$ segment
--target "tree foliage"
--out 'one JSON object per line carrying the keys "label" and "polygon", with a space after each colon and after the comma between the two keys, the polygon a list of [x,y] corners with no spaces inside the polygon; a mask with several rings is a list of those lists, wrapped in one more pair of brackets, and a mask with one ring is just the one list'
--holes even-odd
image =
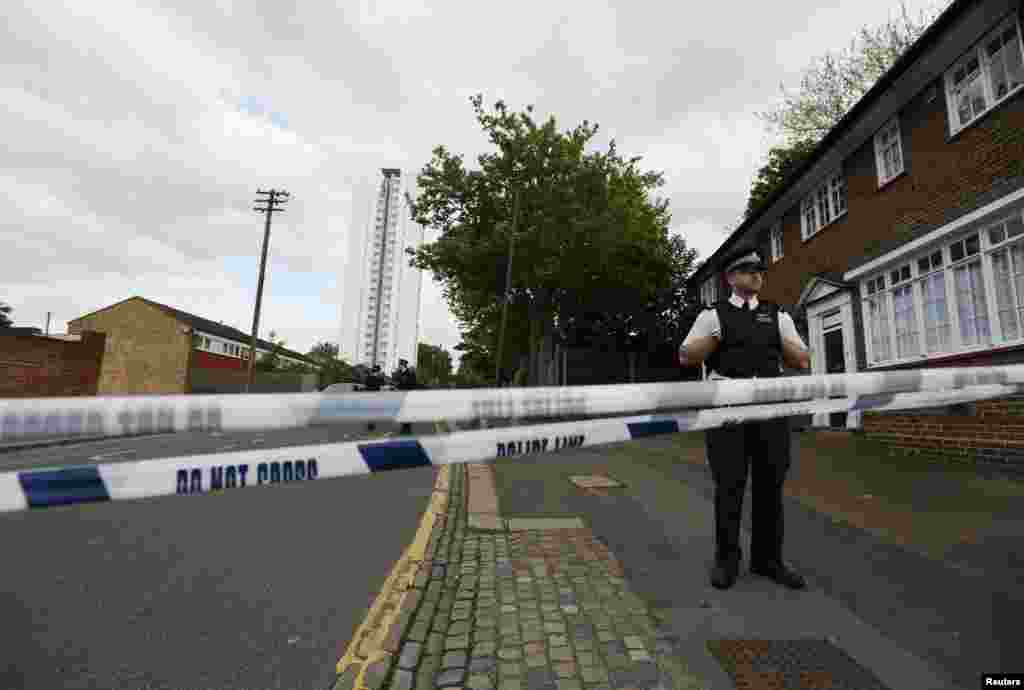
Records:
{"label": "tree foliage", "polygon": [[920,36],[951,1],[944,0],[941,7],[922,11],[916,20],[909,16],[905,2],[900,1],[900,17],[873,28],[862,27],[846,49],[836,53],[830,52],[815,59],[805,73],[797,92],[791,95],[782,84],[783,102],[774,111],[759,113],[759,117],[779,130],[785,136],[788,147],[803,141],[820,141],[828,132]]}
{"label": "tree foliage", "polygon": [[452,382],[454,375],[451,354],[443,348],[425,343],[418,343],[417,368],[417,378],[419,384],[429,387],[446,387]]}
{"label": "tree foliage", "polygon": [[808,139],[796,142],[790,146],[778,146],[770,149],[767,163],[759,169],[752,186],[744,214],[744,219],[749,218],[774,192],[780,188],[787,179],[809,156],[817,145],[816,141]]}
{"label": "tree foliage", "polygon": [[274,371],[284,371],[288,368],[285,364],[281,357],[286,344],[285,340],[278,337],[276,331],[270,331],[268,340],[273,346],[270,352],[257,357],[254,367],[257,371],[273,372]]}
{"label": "tree foliage", "polygon": [[319,342],[311,348],[307,355],[311,359],[315,361],[320,366],[318,383],[320,388],[336,383],[347,383],[354,382],[353,375],[353,367],[339,356],[339,347],[336,343],[324,342]]}
{"label": "tree foliage", "polygon": [[[493,379],[506,263],[511,251],[512,261],[508,330],[503,360],[526,353],[533,359],[550,355],[555,338],[555,323],[579,319],[592,312],[625,313],[646,306],[672,283],[676,257],[668,237],[668,200],[650,200],[650,192],[663,184],[662,174],[638,169],[639,157],[623,159],[613,139],[606,152],[585,152],[599,127],[586,121],[570,131],[559,132],[553,116],[540,126],[532,119],[532,106],[513,114],[501,100],[487,113],[480,95],[471,98],[477,120],[498,150],[478,157],[478,169],[467,169],[462,158],[439,145],[417,179],[418,199],[409,199],[415,221],[442,231],[438,241],[409,251],[412,267],[432,271],[464,332],[460,373],[465,380]],[[540,367],[533,362],[530,385],[545,383]],[[512,220],[518,191],[518,212],[514,230]]]}
{"label": "tree foliage", "polygon": [[896,61],[922,34],[950,1],[944,0],[945,6],[922,11],[917,19],[910,18],[905,2],[901,1],[899,18],[875,27],[862,27],[846,49],[815,58],[803,75],[799,89],[794,93],[789,93],[784,85],[779,85],[784,99],[774,111],[757,113],[758,117],[783,136],[783,143],[769,150],[767,162],[758,171],[752,184],[742,221],[752,215],[812,153],[815,147]]}

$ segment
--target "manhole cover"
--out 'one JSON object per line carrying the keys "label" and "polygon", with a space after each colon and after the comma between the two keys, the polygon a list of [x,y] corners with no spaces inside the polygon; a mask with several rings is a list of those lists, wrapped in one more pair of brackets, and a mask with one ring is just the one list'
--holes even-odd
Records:
{"label": "manhole cover", "polygon": [[770,690],[890,690],[871,671],[857,663],[844,651],[826,640],[805,639],[801,640],[712,640],[708,642],[708,649],[733,680],[736,688],[753,688]]}
{"label": "manhole cover", "polygon": [[589,489],[606,488],[617,488],[623,486],[622,483],[616,481],[605,476],[597,475],[589,475],[585,476],[570,476],[569,481],[579,488]]}

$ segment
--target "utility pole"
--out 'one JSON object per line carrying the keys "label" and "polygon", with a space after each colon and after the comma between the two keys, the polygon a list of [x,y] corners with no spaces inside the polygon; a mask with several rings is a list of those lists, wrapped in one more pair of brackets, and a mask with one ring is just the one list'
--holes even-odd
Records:
{"label": "utility pole", "polygon": [[258,190],[257,194],[264,198],[257,199],[255,203],[266,205],[253,210],[265,214],[265,228],[257,292],[251,338],[250,352],[246,392],[250,392],[254,378],[258,330],[268,248],[272,214],[284,210],[278,207],[288,201],[290,196],[287,191],[271,189],[269,192]]}
{"label": "utility pole", "polygon": [[517,227],[519,204],[519,192],[518,184],[514,195],[512,224],[509,239],[509,257],[506,274],[504,301],[495,369],[495,379],[497,387],[501,387],[501,380],[500,376],[503,359],[503,354],[507,323],[508,307],[511,297],[512,262],[514,249],[514,244]]}

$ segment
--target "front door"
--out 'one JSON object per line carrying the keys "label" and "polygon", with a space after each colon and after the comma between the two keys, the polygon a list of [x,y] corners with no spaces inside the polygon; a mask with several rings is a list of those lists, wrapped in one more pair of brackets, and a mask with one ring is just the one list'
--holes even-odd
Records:
{"label": "front door", "polygon": [[[825,356],[826,374],[837,374],[846,372],[844,344],[842,327],[824,333]],[[835,428],[845,428],[847,420],[847,412],[837,412],[829,414],[829,426]]]}

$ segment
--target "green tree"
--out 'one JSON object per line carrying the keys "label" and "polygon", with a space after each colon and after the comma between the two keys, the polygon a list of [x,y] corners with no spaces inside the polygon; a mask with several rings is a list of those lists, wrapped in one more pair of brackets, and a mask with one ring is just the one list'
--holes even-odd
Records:
{"label": "green tree", "polygon": [[352,366],[339,356],[339,347],[336,343],[320,342],[313,346],[306,355],[319,365],[319,387],[322,388],[335,383],[347,383],[354,382]]}
{"label": "green tree", "polygon": [[807,141],[819,142],[828,132],[922,34],[940,13],[951,4],[950,0],[942,0],[940,7],[922,11],[916,21],[910,17],[905,2],[900,1],[900,18],[872,28],[862,27],[852,40],[848,48],[816,58],[805,72],[799,89],[793,95],[780,83],[783,98],[782,103],[773,111],[758,113],[759,118],[773,126],[784,135],[788,146]]}
{"label": "green tree", "polygon": [[419,384],[428,387],[447,387],[453,378],[451,354],[443,348],[425,343],[419,343],[417,359],[417,379]]}
{"label": "green tree", "polygon": [[799,89],[793,94],[780,84],[783,100],[773,111],[761,112],[756,115],[784,138],[782,143],[769,150],[766,163],[758,171],[752,184],[744,214],[737,223],[726,228],[727,233],[733,231],[766,201],[810,155],[821,140],[920,36],[950,2],[945,0],[941,7],[922,11],[916,20],[909,16],[905,2],[900,1],[900,17],[875,27],[862,27],[846,49],[815,58],[803,75]]}
{"label": "green tree", "polygon": [[8,328],[13,326],[13,320],[8,316],[12,311],[12,307],[6,303],[0,301],[0,328]]}
{"label": "green tree", "polygon": [[[586,121],[567,133],[557,131],[554,116],[540,127],[531,117],[532,105],[521,113],[512,113],[498,100],[492,113],[484,111],[480,95],[470,98],[479,123],[499,152],[478,157],[479,170],[466,170],[461,157],[440,146],[433,150],[433,158],[418,177],[419,198],[409,200],[415,221],[442,231],[438,241],[409,252],[412,266],[431,271],[442,284],[443,293],[458,321],[468,329],[459,375],[464,383],[481,376],[493,383],[493,363],[496,350],[504,285],[503,263],[509,255],[515,192],[519,192],[509,313],[510,330],[523,330],[506,336],[507,342],[525,338],[531,385],[545,385],[546,368],[536,365],[551,356],[558,315],[564,319],[597,303],[616,312],[647,298],[671,281],[672,251],[668,236],[668,200],[650,201],[649,192],[663,184],[662,174],[637,169],[640,158],[622,159],[613,140],[606,152],[584,153],[599,127]],[[512,328],[513,310],[522,324]],[[517,349],[506,345],[505,356]]]}
{"label": "green tree", "polygon": [[256,370],[268,372],[283,370],[283,363],[281,358],[286,342],[278,337],[276,331],[271,330],[267,339],[272,345],[272,350],[268,353],[257,357],[254,367]]}
{"label": "green tree", "polygon": [[796,142],[789,146],[778,146],[770,149],[767,163],[758,170],[750,192],[743,219],[749,218],[771,195],[783,185],[788,178],[809,156],[817,145],[817,141],[808,139]]}

